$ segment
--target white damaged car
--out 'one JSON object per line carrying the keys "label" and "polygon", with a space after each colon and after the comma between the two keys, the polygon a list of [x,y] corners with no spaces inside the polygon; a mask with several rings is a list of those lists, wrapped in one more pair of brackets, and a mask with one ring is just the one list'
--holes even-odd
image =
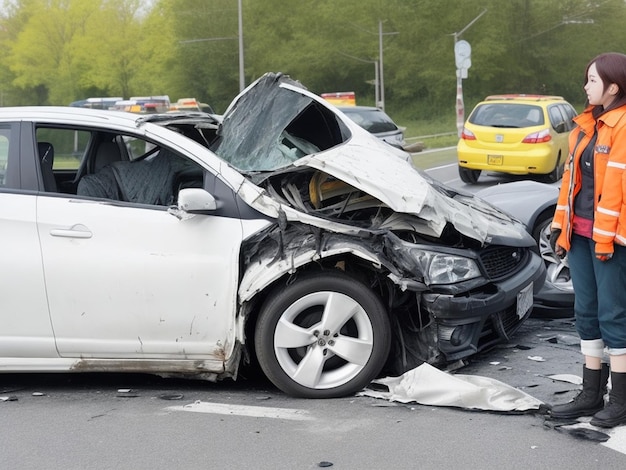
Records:
{"label": "white damaged car", "polygon": [[237,375],[241,363],[254,359],[274,385],[294,396],[322,398],[353,394],[382,373],[399,374],[424,362],[441,365],[467,357],[508,339],[531,313],[534,295],[544,283],[545,267],[523,225],[482,200],[441,185],[413,167],[408,155],[378,140],[294,80],[280,74],[265,74],[235,99],[222,118],[204,113],[144,115],[66,107],[0,108],[0,230],[4,244],[3,267],[0,271],[0,372],[136,372],[214,380]]}

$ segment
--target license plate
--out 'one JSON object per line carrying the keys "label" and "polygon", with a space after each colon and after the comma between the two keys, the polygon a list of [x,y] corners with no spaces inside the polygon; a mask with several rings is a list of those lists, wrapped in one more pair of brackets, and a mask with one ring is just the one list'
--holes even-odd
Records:
{"label": "license plate", "polygon": [[517,315],[520,319],[523,318],[533,305],[533,283],[531,283],[520,291],[517,295]]}
{"label": "license plate", "polygon": [[503,163],[503,156],[501,155],[488,155],[488,164],[491,165],[500,165],[500,167]]}

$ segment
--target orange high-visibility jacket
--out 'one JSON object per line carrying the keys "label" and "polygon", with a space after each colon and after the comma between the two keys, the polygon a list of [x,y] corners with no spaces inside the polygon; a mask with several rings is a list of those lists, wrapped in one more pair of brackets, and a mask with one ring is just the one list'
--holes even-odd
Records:
{"label": "orange high-visibility jacket", "polygon": [[[595,251],[599,254],[613,253],[613,243],[626,246],[626,105],[607,112],[597,119],[597,139],[594,151],[594,210],[593,239],[596,243]],[[566,162],[556,210],[551,228],[562,230],[557,243],[569,251],[572,231],[572,223],[574,212],[574,197],[581,189],[580,157],[593,135],[596,122],[592,115],[592,105],[574,119],[577,126],[569,136],[569,154]]]}

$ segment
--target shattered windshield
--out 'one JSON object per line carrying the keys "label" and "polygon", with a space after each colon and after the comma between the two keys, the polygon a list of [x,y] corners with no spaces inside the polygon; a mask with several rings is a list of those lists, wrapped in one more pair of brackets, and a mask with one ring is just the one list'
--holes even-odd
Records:
{"label": "shattered windshield", "polygon": [[217,142],[212,147],[213,151],[240,171],[246,172],[273,171],[287,166],[304,156],[325,150],[345,141],[349,135],[348,129],[333,112],[308,96],[280,85],[285,84],[305,90],[299,83],[281,74],[266,74],[231,106],[224,118]]}

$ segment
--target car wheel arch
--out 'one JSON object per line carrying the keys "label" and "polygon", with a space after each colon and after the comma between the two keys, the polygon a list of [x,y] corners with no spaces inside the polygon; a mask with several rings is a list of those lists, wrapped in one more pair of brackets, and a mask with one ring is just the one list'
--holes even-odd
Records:
{"label": "car wheel arch", "polygon": [[[266,375],[275,385],[290,395],[314,398],[326,398],[342,396],[353,393],[367,385],[383,368],[388,359],[391,348],[392,330],[386,301],[358,276],[337,267],[329,267],[318,269],[304,269],[293,275],[282,277],[264,297],[263,302],[258,303],[253,328],[250,324],[246,331],[253,331],[253,339],[249,348]],[[332,353],[322,360],[323,369],[314,385],[307,384],[307,378],[301,383],[299,373],[309,367],[308,363],[303,366],[306,357],[310,357],[324,340],[332,347],[334,339],[339,335],[338,341],[344,337],[344,329],[349,324],[356,334],[353,340],[369,342],[365,347],[368,351],[362,365]],[[285,322],[293,328],[312,328],[316,325],[322,325],[324,317],[320,317],[320,310],[330,308],[337,297],[343,300],[338,303],[344,306],[338,311],[351,312],[346,323],[340,323],[341,333],[330,334],[323,328],[319,329],[320,338],[307,346],[286,346],[278,344],[281,326]],[[301,303],[305,305],[310,301],[316,306],[302,307],[297,305]],[[330,336],[321,340],[322,335]]]}
{"label": "car wheel arch", "polygon": [[[270,296],[301,277],[324,272],[340,272],[365,285],[371,286],[376,280],[387,279],[388,272],[372,264],[363,263],[370,260],[361,257],[351,252],[325,258],[313,263],[309,263],[301,266],[296,270],[283,272],[270,283],[259,289],[251,296],[242,301],[239,308],[240,316],[244,317],[244,329],[246,349],[249,355],[254,356],[254,339],[256,326],[261,309]],[[389,305],[391,300],[389,296],[393,294],[388,290],[377,293],[385,305]],[[388,310],[388,315],[392,314]]]}
{"label": "car wheel arch", "polygon": [[544,229],[546,222],[550,221],[553,217],[556,206],[554,205],[543,209],[541,212],[539,212],[532,222],[529,227],[529,231],[537,243],[539,241],[539,237],[542,230]]}

